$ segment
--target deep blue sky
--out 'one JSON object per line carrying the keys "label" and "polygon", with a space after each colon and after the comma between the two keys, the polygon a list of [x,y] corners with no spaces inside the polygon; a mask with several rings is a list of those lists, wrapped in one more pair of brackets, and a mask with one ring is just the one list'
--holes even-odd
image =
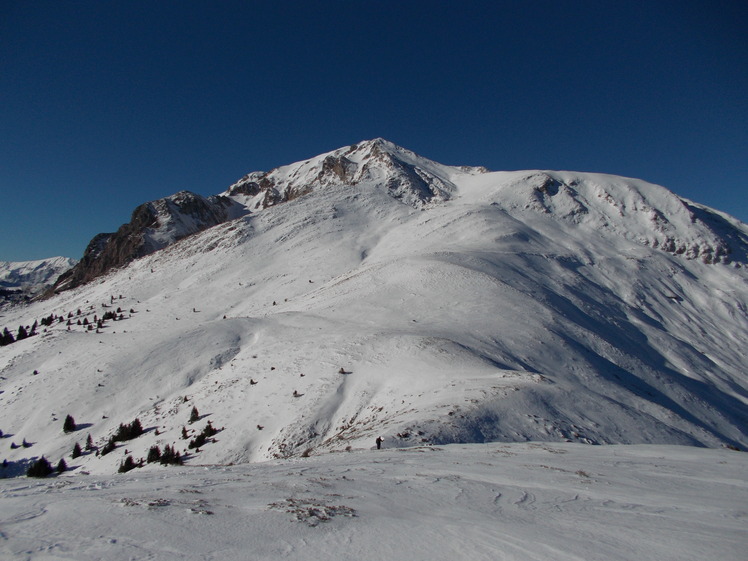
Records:
{"label": "deep blue sky", "polygon": [[621,174],[659,183],[681,195],[748,220],[748,2],[658,2],[517,2],[360,1],[283,2],[109,1],[74,2],[6,0],[0,3],[0,260],[19,261],[61,255],[79,258],[94,234],[116,230],[138,204],[185,189],[208,195],[217,193],[249,171],[267,170],[365,139],[381,136],[441,163],[483,165],[493,169],[565,169]]}

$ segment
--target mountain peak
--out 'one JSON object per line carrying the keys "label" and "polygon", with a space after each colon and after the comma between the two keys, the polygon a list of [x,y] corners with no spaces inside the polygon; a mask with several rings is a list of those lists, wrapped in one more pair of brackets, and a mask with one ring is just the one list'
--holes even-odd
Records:
{"label": "mountain peak", "polygon": [[279,167],[267,172],[251,172],[231,186],[224,194],[228,196],[242,195],[255,198],[249,204],[256,209],[264,208],[292,200],[321,187],[332,186],[354,186],[363,183],[378,183],[384,186],[391,195],[407,204],[420,207],[434,200],[446,200],[455,189],[449,178],[449,168],[427,159],[382,138],[375,138],[337,149],[303,161]]}
{"label": "mountain peak", "polygon": [[355,187],[359,189],[373,188],[406,205],[422,209],[458,198],[463,204],[496,205],[523,221],[545,215],[550,219],[620,236],[638,243],[709,263],[745,263],[748,259],[748,238],[728,217],[684,200],[664,188],[638,180],[595,174],[544,171],[490,172],[483,167],[449,166],[430,160],[381,137],[377,137],[270,170],[248,173],[221,194],[207,198],[185,191],[139,206],[133,213],[131,221],[113,234],[101,234],[94,238],[80,263],[57,281],[55,290],[67,289],[86,282],[114,268],[168,246],[181,239],[226,221],[297,199],[318,190]]}

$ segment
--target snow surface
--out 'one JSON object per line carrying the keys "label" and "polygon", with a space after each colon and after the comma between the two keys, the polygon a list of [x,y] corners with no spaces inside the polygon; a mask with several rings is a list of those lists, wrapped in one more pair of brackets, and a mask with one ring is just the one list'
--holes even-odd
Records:
{"label": "snow surface", "polygon": [[593,446],[553,443],[498,444],[494,443],[355,452],[254,464],[160,469],[148,468],[116,476],[63,476],[46,480],[20,479],[0,480],[0,555],[3,559],[62,560],[183,560],[310,559],[343,560],[358,559],[563,561],[594,560],[680,561],[712,559],[739,561],[745,558],[748,493],[748,454],[733,451],[671,446]]}
{"label": "snow surface", "polygon": [[[736,452],[672,446],[748,448],[746,345],[748,338],[747,225],[643,181],[596,174],[542,171],[502,172],[444,166],[377,139],[264,173],[248,174],[237,186],[267,179],[288,202],[263,206],[265,194],[223,193],[249,213],[194,235],[87,284],[42,301],[2,311],[0,327],[17,328],[53,314],[64,318],[33,337],[0,348],[0,457],[9,463],[0,476],[20,475],[34,458],[66,459],[73,474],[48,481],[4,480],[0,542],[13,556],[39,558],[246,558],[246,549],[258,548],[256,558],[343,557],[347,547],[361,558],[447,558],[455,539],[467,558],[543,559],[694,559],[709,551],[715,558],[738,559],[738,524],[745,526],[745,455]],[[308,498],[356,510],[349,520],[343,508],[330,522],[311,529],[268,504]],[[187,453],[185,468],[147,467],[111,478],[127,455],[144,459],[150,447],[170,444]],[[105,456],[90,451],[72,461],[70,451],[90,435],[99,450],[120,425],[138,418],[147,432]],[[76,323],[121,308],[121,318],[95,330]],[[186,445],[209,421],[220,431],[196,451]],[[95,530],[76,530],[75,508]],[[75,433],[61,432],[68,413],[78,422]],[[198,469],[189,466],[268,462],[264,464]],[[380,434],[388,451],[369,453]],[[200,421],[188,423],[191,408],[199,409]],[[555,444],[466,444],[529,441]],[[589,447],[584,444],[658,445]],[[195,517],[193,508],[217,513]],[[196,498],[179,489],[200,489]]]}

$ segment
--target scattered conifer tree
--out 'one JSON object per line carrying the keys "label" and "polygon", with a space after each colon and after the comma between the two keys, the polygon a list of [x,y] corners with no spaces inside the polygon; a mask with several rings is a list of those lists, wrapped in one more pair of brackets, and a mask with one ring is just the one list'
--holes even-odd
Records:
{"label": "scattered conifer tree", "polygon": [[101,450],[101,455],[103,456],[114,450],[116,447],[116,443],[113,436],[112,436]]}
{"label": "scattered conifer tree", "polygon": [[133,459],[129,454],[124,461],[120,465],[118,471],[120,473],[125,473],[139,466],[136,463]]}
{"label": "scattered conifer tree", "polygon": [[6,327],[0,337],[0,346],[5,346],[11,344],[15,342],[15,338],[14,337]]}
{"label": "scattered conifer tree", "polygon": [[150,447],[146,460],[148,464],[149,463],[159,462],[161,458],[161,452],[160,448],[156,445]]}
{"label": "scattered conifer tree", "polygon": [[28,334],[25,328],[21,325],[18,330],[16,338],[16,341],[19,341],[28,337]]}
{"label": "scattered conifer tree", "polygon": [[60,459],[57,466],[56,470],[58,473],[62,473],[66,471],[67,471],[68,467],[64,459]]}
{"label": "scattered conifer tree", "polygon": [[93,443],[92,438],[90,433],[89,433],[86,440],[85,449],[89,451],[93,449]]}
{"label": "scattered conifer tree", "polygon": [[74,459],[82,455],[82,451],[80,445],[76,442],[73,449],[71,456]]}
{"label": "scattered conifer tree", "polygon": [[189,421],[189,423],[193,423],[199,420],[199,413],[196,407],[193,406],[190,416]]}
{"label": "scattered conifer tree", "polygon": [[218,430],[213,427],[211,422],[209,421],[208,421],[205,428],[204,427],[203,432],[207,437],[211,437],[217,434]]}
{"label": "scattered conifer tree", "polygon": [[76,429],[76,424],[73,417],[72,416],[68,414],[65,419],[63,427],[63,431],[66,433],[74,432]]}
{"label": "scattered conifer tree", "polygon": [[143,429],[139,420],[137,418],[128,425],[120,424],[117,433],[113,437],[115,441],[124,441],[131,440],[138,437],[143,433]]}
{"label": "scattered conifer tree", "polygon": [[206,426],[201,433],[200,433],[189,443],[188,448],[193,449],[198,448],[202,446],[207,442],[209,438],[215,435],[218,431],[212,425],[209,420]]}
{"label": "scattered conifer tree", "polygon": [[183,460],[180,454],[170,445],[166,445],[164,450],[159,461],[163,465],[173,464],[174,465],[182,465]]}
{"label": "scattered conifer tree", "polygon": [[47,459],[43,456],[37,460],[28,467],[26,475],[29,477],[36,477],[40,478],[45,477],[49,475],[53,472],[53,468]]}
{"label": "scattered conifer tree", "polygon": [[187,438],[188,440],[189,436],[185,427],[183,425],[182,430],[182,439],[186,440]]}
{"label": "scattered conifer tree", "polygon": [[199,433],[188,445],[188,449],[195,449],[200,447],[204,445],[207,440],[206,436],[202,433]]}

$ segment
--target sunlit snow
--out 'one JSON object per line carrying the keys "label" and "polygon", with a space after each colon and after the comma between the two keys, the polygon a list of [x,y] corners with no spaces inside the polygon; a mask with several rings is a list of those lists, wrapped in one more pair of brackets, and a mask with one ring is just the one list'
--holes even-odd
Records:
{"label": "sunlit snow", "polygon": [[[745,546],[746,461],[739,451],[696,448],[748,447],[745,343],[748,339],[747,225],[642,181],[598,174],[542,171],[500,172],[444,166],[377,139],[264,173],[289,200],[262,207],[265,195],[230,194],[246,215],[189,237],[81,287],[1,314],[0,327],[13,331],[49,316],[62,317],[33,336],[0,348],[0,452],[5,476],[16,476],[42,454],[54,464],[64,456],[70,471],[48,480],[16,478],[1,480],[0,551],[14,559],[236,559],[263,558],[399,559],[738,559]],[[116,471],[126,457],[145,458],[150,447],[170,444],[187,453],[183,467],[149,465],[119,476]],[[90,435],[99,451],[120,424],[140,419],[146,433],[103,456],[92,450],[73,460],[70,451]],[[186,446],[209,421],[219,434],[196,450]],[[65,434],[61,427],[67,414],[74,416],[78,430]],[[108,311],[119,317],[97,329],[94,320]],[[200,420],[188,423],[192,407],[199,409]],[[236,185],[256,181],[261,175],[249,174]],[[385,450],[371,450],[382,435]]]}

